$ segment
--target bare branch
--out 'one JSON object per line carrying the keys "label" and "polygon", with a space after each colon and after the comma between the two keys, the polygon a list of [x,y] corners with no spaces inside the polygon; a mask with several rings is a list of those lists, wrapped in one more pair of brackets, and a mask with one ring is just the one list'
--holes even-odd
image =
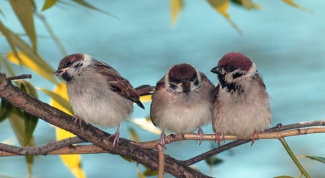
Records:
{"label": "bare branch", "polygon": [[[285,126],[282,127],[285,128],[278,131],[275,131],[274,130],[274,128],[269,129],[265,132],[261,133],[259,133],[259,139],[279,139],[283,137],[295,136],[300,135],[316,133],[325,133],[325,127],[317,127],[305,129],[299,129],[305,127],[310,127],[311,123],[306,121],[306,125],[299,123],[287,125],[292,129],[293,129],[292,125],[296,126],[295,130],[280,131],[285,129],[289,129],[289,127]],[[196,140],[196,134],[188,133],[186,134],[172,134],[168,136],[168,138],[171,143],[174,142],[185,140]],[[144,142],[138,143],[138,145],[144,148],[149,149],[154,149],[159,142],[160,144],[160,140],[153,140],[155,141]],[[205,134],[204,136],[204,140],[210,140],[215,141],[215,134]],[[237,140],[237,136],[231,135],[224,135],[224,140]],[[316,126],[318,125],[322,125],[323,121],[314,121],[312,125]],[[275,132],[270,132],[268,131],[273,131]]]}
{"label": "bare branch", "polygon": [[23,75],[15,76],[7,77],[8,80],[12,80],[25,79],[31,79],[32,77],[32,75],[30,74],[21,74]]}

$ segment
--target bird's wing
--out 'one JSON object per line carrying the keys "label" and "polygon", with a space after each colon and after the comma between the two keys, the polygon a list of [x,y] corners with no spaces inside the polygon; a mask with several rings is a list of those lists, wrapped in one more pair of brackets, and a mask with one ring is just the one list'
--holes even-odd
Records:
{"label": "bird's wing", "polygon": [[119,73],[114,69],[110,66],[104,63],[98,61],[98,63],[95,63],[94,66],[98,72],[106,77],[109,82],[110,80],[110,86],[112,90],[113,91],[131,100],[137,104],[140,107],[144,109],[144,107],[139,98],[139,96],[137,92],[132,86],[127,79],[126,79],[119,75]]}

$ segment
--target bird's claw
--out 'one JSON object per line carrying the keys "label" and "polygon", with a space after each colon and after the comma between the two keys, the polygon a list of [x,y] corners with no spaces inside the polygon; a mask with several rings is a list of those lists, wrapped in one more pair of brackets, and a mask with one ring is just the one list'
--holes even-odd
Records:
{"label": "bird's claw", "polygon": [[202,142],[203,140],[204,142],[204,134],[202,129],[200,128],[199,128],[197,133],[196,136],[196,140],[199,141],[199,146]]}
{"label": "bird's claw", "polygon": [[171,143],[168,138],[164,132],[163,130],[161,133],[160,143],[166,150],[165,144],[166,146],[166,142]]}
{"label": "bird's claw", "polygon": [[111,139],[109,138],[114,137],[113,146],[114,148],[117,143],[118,145],[120,133],[120,125],[118,125],[116,133],[109,136],[108,139]]}
{"label": "bird's claw", "polygon": [[78,116],[74,116],[73,119],[75,125],[78,121],[79,123],[80,128],[81,126],[81,118]]}
{"label": "bird's claw", "polygon": [[258,136],[259,133],[255,131],[254,130],[252,137],[251,147],[254,143],[256,141],[254,140],[259,140],[259,134]]}
{"label": "bird's claw", "polygon": [[225,138],[223,134],[222,135],[220,131],[219,131],[215,133],[215,142],[217,142],[218,146],[220,146],[221,140],[225,141]]}

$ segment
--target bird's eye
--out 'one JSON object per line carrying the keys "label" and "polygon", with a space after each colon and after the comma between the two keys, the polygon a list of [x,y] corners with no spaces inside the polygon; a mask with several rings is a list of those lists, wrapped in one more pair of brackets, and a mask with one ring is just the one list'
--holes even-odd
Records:
{"label": "bird's eye", "polygon": [[72,62],[70,62],[70,61],[66,63],[67,68],[68,67],[71,66]]}
{"label": "bird's eye", "polygon": [[231,66],[228,66],[224,69],[228,72],[230,72],[234,70],[234,67],[230,65]]}

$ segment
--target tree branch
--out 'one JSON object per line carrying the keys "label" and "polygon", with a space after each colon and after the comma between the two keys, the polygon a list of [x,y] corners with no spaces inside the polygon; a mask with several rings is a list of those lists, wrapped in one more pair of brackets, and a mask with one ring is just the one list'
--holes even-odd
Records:
{"label": "tree branch", "polygon": [[23,79],[31,79],[32,77],[32,75],[30,74],[21,74],[23,75],[15,76],[7,77],[8,80],[12,80]]}
{"label": "tree branch", "polygon": [[[103,132],[95,127],[82,122],[80,127],[77,123],[75,125],[71,116],[45,103],[40,101],[25,93],[18,88],[12,85],[11,81],[7,79],[4,73],[0,73],[0,97],[6,100],[15,106],[20,108],[33,115],[40,118],[45,121],[70,132],[77,135],[82,139],[92,143],[97,146],[107,151],[124,156],[128,158],[136,161],[152,169],[157,170],[158,168],[158,155],[156,151],[152,150],[147,150],[126,139],[121,138],[118,144],[113,148],[112,141],[114,140],[108,138],[110,134]],[[173,158],[165,155],[165,170],[169,173],[177,177],[183,176],[184,177],[207,177],[207,176],[189,167],[183,165]]]}

